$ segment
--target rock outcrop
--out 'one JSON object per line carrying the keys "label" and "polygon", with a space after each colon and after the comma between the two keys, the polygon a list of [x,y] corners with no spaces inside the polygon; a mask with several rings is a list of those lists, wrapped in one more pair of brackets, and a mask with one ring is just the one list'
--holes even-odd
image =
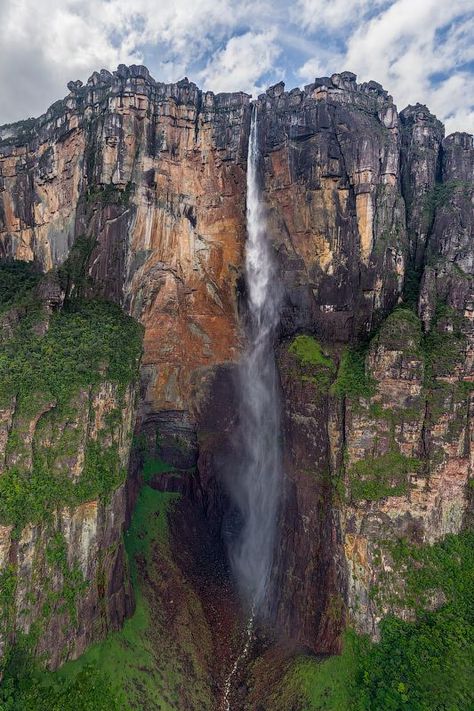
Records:
{"label": "rock outcrop", "polygon": [[1,155],[2,205],[0,211],[1,255],[40,262],[45,271],[63,262],[78,235],[97,241],[91,257],[95,293],[125,305],[128,311],[146,325],[143,369],[147,382],[144,410],[187,410],[198,372],[215,363],[235,358],[238,350],[235,286],[239,273],[245,225],[245,160],[249,97],[244,94],[217,95],[202,92],[186,79],[171,86],[155,82],[144,67],[120,67],[113,75],[108,72],[94,73],[84,87],[74,86],[66,100],[57,103],[29,129],[22,124],[2,129]]}
{"label": "rock outcrop", "polygon": [[[354,74],[343,72],[288,92],[280,82],[255,100],[269,232],[285,294],[277,349],[283,399],[286,487],[276,571],[279,591],[274,614],[286,636],[318,652],[336,652],[346,619],[376,638],[380,619],[389,609],[408,614],[371,591],[394,570],[389,545],[399,538],[428,543],[465,526],[471,470],[470,384],[473,379],[473,142],[466,133],[444,137],[444,127],[423,105],[410,106],[399,114],[391,98],[376,81],[358,85]],[[87,83],[69,82],[70,94],[38,119],[0,127],[0,256],[38,263],[44,271],[61,266],[76,244],[87,245],[88,273],[82,292],[114,301],[145,326],[137,429],[156,439],[161,455],[182,469],[197,467],[187,494],[201,505],[213,532],[220,532],[227,507],[222,475],[232,455],[232,429],[238,417],[233,370],[242,346],[242,261],[245,238],[245,169],[251,104],[249,95],[203,92],[187,79],[168,85],[155,82],[144,67],[121,67],[115,72],[94,73]],[[75,542],[90,534],[76,563],[88,567],[93,551],[109,549],[123,517],[120,488],[111,502],[86,511],[79,508],[56,524]],[[10,532],[5,528],[4,560],[20,555],[31,561],[41,546],[42,529],[24,529],[24,546],[9,543]],[[74,642],[76,653],[88,642],[95,613],[84,610],[83,630]],[[304,334],[316,340],[314,359],[300,358],[296,339]],[[122,595],[116,620],[127,610]],[[27,626],[36,613],[30,611],[22,623]],[[30,578],[25,571],[25,596]]]}

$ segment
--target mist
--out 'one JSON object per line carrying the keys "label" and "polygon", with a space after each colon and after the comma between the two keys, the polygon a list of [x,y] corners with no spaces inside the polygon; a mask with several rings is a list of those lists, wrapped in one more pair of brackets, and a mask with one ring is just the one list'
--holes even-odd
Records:
{"label": "mist", "polygon": [[260,157],[258,138],[258,113],[255,105],[252,110],[247,163],[247,236],[245,258],[247,347],[238,366],[237,385],[239,416],[239,426],[236,434],[238,462],[229,478],[230,495],[239,515],[240,524],[239,531],[230,544],[229,556],[236,582],[241,594],[254,614],[266,614],[271,595],[271,574],[277,535],[277,525],[282,486],[282,462],[280,436],[280,396],[274,350],[274,337],[279,321],[281,294],[277,271],[269,241],[265,209],[259,175]]}

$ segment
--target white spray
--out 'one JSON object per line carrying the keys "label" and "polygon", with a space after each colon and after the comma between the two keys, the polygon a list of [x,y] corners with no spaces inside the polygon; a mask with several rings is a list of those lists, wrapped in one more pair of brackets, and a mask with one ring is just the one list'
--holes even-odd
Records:
{"label": "white spray", "polygon": [[261,160],[258,139],[257,106],[253,107],[251,121],[247,165],[247,237],[245,258],[248,316],[248,346],[239,367],[240,422],[238,436],[238,450],[239,462],[231,481],[231,494],[239,512],[241,525],[239,535],[231,547],[230,556],[233,571],[240,590],[249,607],[258,615],[265,615],[270,593],[269,587],[275,547],[282,476],[280,434],[280,405],[278,383],[274,352],[274,335],[279,322],[281,295],[272,250],[268,240],[266,214],[260,187],[259,170]]}
{"label": "white spray", "polygon": [[258,139],[257,106],[252,110],[247,163],[247,236],[245,258],[245,274],[247,290],[248,324],[248,346],[239,366],[238,379],[239,411],[239,427],[237,435],[237,455],[239,459],[229,477],[230,494],[239,514],[240,525],[239,533],[230,546],[230,559],[234,576],[244,601],[248,605],[249,615],[243,636],[243,646],[225,681],[222,711],[230,711],[230,696],[232,683],[238,671],[250,652],[255,618],[268,615],[271,598],[271,577],[275,548],[282,480],[280,432],[280,402],[274,350],[274,338],[279,319],[281,296],[273,255],[268,239],[265,207],[262,199],[259,176],[260,156]]}

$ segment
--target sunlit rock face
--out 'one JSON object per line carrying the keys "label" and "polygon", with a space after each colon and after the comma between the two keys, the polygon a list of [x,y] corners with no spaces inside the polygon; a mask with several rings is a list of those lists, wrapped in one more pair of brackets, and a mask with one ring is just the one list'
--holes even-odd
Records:
{"label": "sunlit rock face", "polygon": [[[39,261],[46,270],[63,262],[77,235],[88,235],[97,240],[90,267],[96,292],[120,302],[145,325],[144,373],[148,387],[144,405],[152,410],[188,409],[207,367],[236,358],[239,351],[236,294],[237,279],[241,273],[245,235],[245,170],[250,116],[248,95],[203,92],[186,80],[170,85],[155,82],[144,67],[121,68],[114,73],[94,73],[85,86],[70,83],[71,93],[38,120],[1,128],[0,159],[2,182],[0,228],[2,255]],[[405,213],[399,187],[400,140],[399,119],[390,97],[375,83],[357,86],[354,75],[344,73],[288,93],[278,84],[258,100],[266,196],[270,210],[268,231],[279,253],[287,295],[283,323],[286,332],[316,326],[331,338],[344,341],[360,330],[368,330],[377,314],[394,306],[402,283],[406,237]]]}
{"label": "sunlit rock face", "polygon": [[[359,85],[349,71],[288,92],[280,83],[256,99],[259,121],[262,197],[267,209],[268,237],[274,249],[283,296],[277,353],[282,393],[282,434],[284,446],[285,502],[281,513],[276,572],[279,594],[274,603],[274,616],[285,635],[319,652],[337,651],[346,620],[375,636],[388,603],[369,594],[393,564],[383,543],[401,536],[427,543],[462,528],[469,508],[467,482],[472,473],[468,383],[473,380],[473,152],[472,137],[461,133],[444,138],[444,127],[420,104],[398,113],[389,94],[374,81]],[[219,532],[227,504],[220,482],[235,452],[232,434],[238,420],[234,370],[244,346],[242,305],[246,194],[246,166],[251,104],[248,95],[204,93],[187,80],[168,85],[155,82],[144,67],[120,67],[115,73],[96,72],[84,86],[70,82],[70,94],[39,119],[0,128],[0,255],[39,262],[45,270],[62,263],[79,235],[96,240],[90,263],[89,292],[118,302],[145,326],[138,418],[140,427],[160,430],[160,452],[181,467],[197,467],[191,495],[202,505],[212,529]],[[331,390],[344,346],[365,344],[365,370],[373,380],[371,393],[354,395]],[[314,335],[333,364],[323,385],[306,366],[301,372],[291,353],[291,339],[300,332]],[[382,463],[403,472],[402,482],[388,474],[388,490],[372,499],[363,498],[352,479],[363,481]],[[428,369],[423,345],[429,332],[445,339],[441,353],[456,345],[454,357]],[[408,304],[419,322],[401,326],[389,320],[395,306]],[[2,532],[0,552],[9,550],[8,531]],[[427,340],[436,361],[436,338]],[[92,520],[90,510],[73,515]],[[71,537],[79,535],[71,522]]]}
{"label": "sunlit rock face", "polygon": [[54,105],[25,136],[21,124],[4,131],[1,152],[2,192],[0,218],[2,255],[39,261],[46,270],[63,262],[76,237],[83,234],[98,240],[90,263],[95,292],[124,304],[146,326],[144,368],[147,386],[144,408],[158,409],[187,409],[198,372],[216,362],[235,358],[237,346],[235,287],[242,256],[245,219],[245,118],[250,98],[244,94],[218,95],[203,92],[186,80],[173,85],[157,84],[143,67],[121,68],[113,76],[107,72],[93,75],[85,87],[73,86],[67,99]]}

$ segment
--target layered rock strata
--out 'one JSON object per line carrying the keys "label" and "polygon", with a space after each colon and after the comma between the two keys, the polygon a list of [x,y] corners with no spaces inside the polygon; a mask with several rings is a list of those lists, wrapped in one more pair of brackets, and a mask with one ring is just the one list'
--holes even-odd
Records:
{"label": "layered rock strata", "polygon": [[[471,469],[469,390],[472,379],[473,178],[474,162],[472,137],[460,133],[444,138],[444,128],[424,105],[410,106],[399,114],[390,96],[375,81],[360,85],[349,71],[288,92],[279,83],[256,100],[269,234],[277,257],[284,295],[278,352],[284,408],[286,491],[277,566],[280,593],[274,611],[283,633],[318,652],[337,651],[346,619],[377,637],[379,620],[391,607],[404,616],[407,612],[370,591],[394,569],[389,544],[401,537],[417,542],[431,542],[465,525]],[[155,82],[144,67],[121,67],[115,72],[94,73],[85,86],[71,82],[69,95],[38,119],[0,128],[0,255],[38,262],[45,271],[62,264],[79,237],[91,246],[88,293],[116,301],[145,326],[138,428],[159,434],[159,446],[166,459],[183,468],[198,466],[188,494],[201,503],[212,531],[220,531],[228,507],[221,477],[234,455],[232,433],[237,416],[233,369],[242,345],[242,256],[245,237],[245,167],[250,115],[249,95],[204,93],[187,80],[168,85]],[[320,343],[321,359],[299,360],[292,340],[305,333]]]}

